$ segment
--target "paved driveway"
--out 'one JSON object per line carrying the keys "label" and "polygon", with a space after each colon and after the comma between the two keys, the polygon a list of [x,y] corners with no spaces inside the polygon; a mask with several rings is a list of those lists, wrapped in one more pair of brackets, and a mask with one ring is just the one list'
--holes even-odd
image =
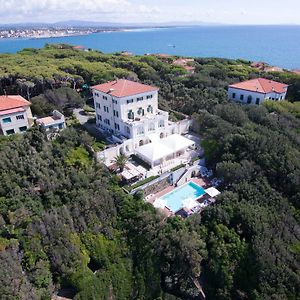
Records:
{"label": "paved driveway", "polygon": [[79,108],[78,109],[74,109],[73,111],[80,123],[82,125],[86,124],[88,120],[89,119],[93,116],[89,115],[87,115],[84,111],[83,109]]}

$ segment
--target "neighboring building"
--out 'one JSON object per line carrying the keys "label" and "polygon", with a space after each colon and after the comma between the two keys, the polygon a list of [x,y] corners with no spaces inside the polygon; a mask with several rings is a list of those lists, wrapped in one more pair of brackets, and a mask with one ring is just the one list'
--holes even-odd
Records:
{"label": "neighboring building", "polygon": [[36,123],[42,127],[47,131],[52,130],[61,130],[66,128],[65,119],[64,115],[58,111],[56,110],[54,110],[51,116],[46,117],[37,119],[36,122]]}
{"label": "neighboring building", "polygon": [[74,46],[72,47],[74,51],[75,50],[87,52],[89,51],[88,48],[85,47],[80,45],[76,45],[78,46]]}
{"label": "neighboring building", "polygon": [[284,84],[274,81],[262,78],[254,79],[238,83],[229,85],[228,90],[228,96],[230,100],[241,103],[250,104],[261,104],[265,100],[272,100],[277,101],[284,100],[286,96],[288,85]]}
{"label": "neighboring building", "polygon": [[195,73],[195,67],[191,66],[183,66],[183,67],[187,72],[187,73],[191,75]]}
{"label": "neighboring building", "polygon": [[194,62],[194,59],[188,58],[180,58],[176,60],[173,63],[173,65],[183,66],[187,66],[189,64]]}
{"label": "neighboring building", "polygon": [[267,63],[263,62],[252,62],[250,66],[253,68],[263,71],[266,67],[270,67],[269,66]]}
{"label": "neighboring building", "polygon": [[127,51],[122,51],[121,54],[123,56],[131,57],[135,55],[131,52]]}
{"label": "neighboring building", "polygon": [[250,65],[251,67],[263,72],[282,72],[284,71],[283,68],[282,68],[275,66],[271,66],[268,64],[264,62],[254,62]]}
{"label": "neighboring building", "polygon": [[122,79],[98,85],[92,87],[94,102],[96,113],[96,123],[99,129],[104,132],[109,133],[112,137],[114,141],[120,144],[119,149],[120,153],[124,153],[128,155],[135,153],[136,149],[144,145],[166,137],[171,134],[181,134],[188,131],[191,121],[187,119],[180,122],[173,122],[169,121],[169,116],[168,112],[158,109],[158,88],[127,80]]}
{"label": "neighboring building", "polygon": [[264,68],[264,72],[284,72],[283,68],[282,68],[275,66],[272,66]]}
{"label": "neighboring building", "polygon": [[300,75],[300,70],[292,70],[292,73],[299,75]]}
{"label": "neighboring building", "polygon": [[185,69],[189,76],[195,73],[195,67],[192,65],[191,65],[194,61],[194,59],[186,58],[180,58],[176,60],[171,64],[182,67],[184,69]]}
{"label": "neighboring building", "polygon": [[24,132],[33,125],[33,119],[30,107],[31,103],[25,99],[21,96],[17,95],[9,95],[7,96],[0,96],[0,133],[6,136],[11,134]]}

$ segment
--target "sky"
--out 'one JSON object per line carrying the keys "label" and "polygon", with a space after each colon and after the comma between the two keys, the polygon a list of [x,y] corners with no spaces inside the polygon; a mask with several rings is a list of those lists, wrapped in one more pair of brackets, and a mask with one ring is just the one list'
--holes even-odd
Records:
{"label": "sky", "polygon": [[0,23],[5,24],[9,23],[38,22],[51,22],[71,20],[85,20],[89,21],[133,23],[150,22],[158,23],[163,22],[202,22],[251,25],[258,24],[300,24],[300,0],[253,0],[249,1],[243,0],[147,0],[0,0]]}

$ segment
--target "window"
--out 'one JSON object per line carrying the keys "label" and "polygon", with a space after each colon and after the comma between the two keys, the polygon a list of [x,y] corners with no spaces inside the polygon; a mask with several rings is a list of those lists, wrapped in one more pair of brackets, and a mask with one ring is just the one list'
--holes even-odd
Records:
{"label": "window", "polygon": [[96,103],[96,108],[100,109],[101,108],[100,103]]}
{"label": "window", "polygon": [[114,110],[113,112],[114,116],[119,117],[118,112],[119,111]]}
{"label": "window", "polygon": [[153,108],[150,104],[147,108],[147,112],[152,113],[153,113]]}
{"label": "window", "polygon": [[115,123],[114,126],[115,124],[115,129],[119,131],[120,129],[120,128],[119,124]]}
{"label": "window", "polygon": [[149,99],[153,98],[153,95],[147,95],[147,97],[145,98]]}
{"label": "window", "polygon": [[159,127],[164,127],[164,120],[160,120],[159,123]]}
{"label": "window", "polygon": [[144,134],[144,127],[143,126],[139,126],[137,129],[137,134],[140,135]]}
{"label": "window", "polygon": [[250,94],[247,99],[247,103],[250,104],[251,104],[252,100],[252,96]]}
{"label": "window", "polygon": [[125,126],[125,129],[128,134],[130,134],[130,128],[127,126]]}
{"label": "window", "polygon": [[232,98],[235,99],[236,97],[236,93],[232,93]]}
{"label": "window", "polygon": [[11,123],[11,118],[9,117],[5,117],[7,118],[3,118],[2,121],[2,122],[6,124],[7,123]]}
{"label": "window", "polygon": [[6,133],[8,135],[14,134],[15,133],[14,129],[9,129],[11,130],[7,130]]}
{"label": "window", "polygon": [[143,99],[143,97],[139,97],[138,96],[137,101],[142,101]]}
{"label": "window", "polygon": [[105,96],[103,96],[104,101],[105,100],[107,100],[109,99]]}
{"label": "window", "polygon": [[63,123],[59,123],[61,124],[58,124],[59,129],[63,129],[64,128],[64,124]]}
{"label": "window", "polygon": [[155,131],[155,124],[154,123],[150,123],[148,129],[148,131]]}
{"label": "window", "polygon": [[110,120],[109,119],[105,119],[104,122],[105,124],[110,125]]}
{"label": "window", "polygon": [[244,99],[244,95],[240,95],[240,100],[243,100]]}
{"label": "window", "polygon": [[128,119],[134,119],[134,114],[132,110],[129,110],[128,115]]}
{"label": "window", "polygon": [[102,121],[102,116],[97,114],[97,119],[98,121]]}
{"label": "window", "polygon": [[104,107],[104,111],[108,113],[109,113],[109,108],[105,106]]}
{"label": "window", "polygon": [[94,94],[96,95],[94,96],[99,97],[99,94],[97,93]]}
{"label": "window", "polygon": [[19,131],[22,132],[26,131],[27,130],[27,126],[21,126],[23,127],[19,127]]}
{"label": "window", "polygon": [[134,102],[133,99],[128,99],[127,102],[127,104],[133,103]]}
{"label": "window", "polygon": [[137,112],[138,114],[144,116],[144,109],[143,108],[139,108]]}
{"label": "window", "polygon": [[256,98],[256,103],[257,105],[260,104],[260,98]]}
{"label": "window", "polygon": [[18,120],[24,120],[24,115],[17,115],[16,118]]}
{"label": "window", "polygon": [[111,101],[115,104],[117,104],[117,100],[115,99],[114,99]]}

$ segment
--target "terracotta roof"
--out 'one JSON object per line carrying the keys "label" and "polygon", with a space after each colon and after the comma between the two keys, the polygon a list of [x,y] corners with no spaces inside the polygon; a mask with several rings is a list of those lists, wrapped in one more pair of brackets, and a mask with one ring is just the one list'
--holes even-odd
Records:
{"label": "terracotta roof", "polygon": [[188,71],[192,71],[195,70],[195,67],[191,66],[183,66],[184,69]]}
{"label": "terracotta roof", "polygon": [[254,79],[234,84],[228,86],[230,87],[245,90],[257,92],[262,93],[269,93],[273,92],[280,93],[285,93],[288,86],[287,84],[283,84],[278,82],[262,78],[256,78],[258,79]]}
{"label": "terracotta roof", "polygon": [[9,95],[7,96],[0,96],[0,111],[12,109],[27,106],[32,104],[21,96],[17,95]]}
{"label": "terracotta roof", "polygon": [[90,87],[93,89],[100,91],[104,93],[109,94],[115,97],[125,97],[139,94],[154,91],[158,91],[158,88],[136,82],[123,79],[121,79]]}
{"label": "terracotta roof", "polygon": [[5,115],[11,114],[13,113],[22,112],[26,111],[21,107],[20,107],[18,108],[17,108],[5,110],[0,111],[0,116]]}

